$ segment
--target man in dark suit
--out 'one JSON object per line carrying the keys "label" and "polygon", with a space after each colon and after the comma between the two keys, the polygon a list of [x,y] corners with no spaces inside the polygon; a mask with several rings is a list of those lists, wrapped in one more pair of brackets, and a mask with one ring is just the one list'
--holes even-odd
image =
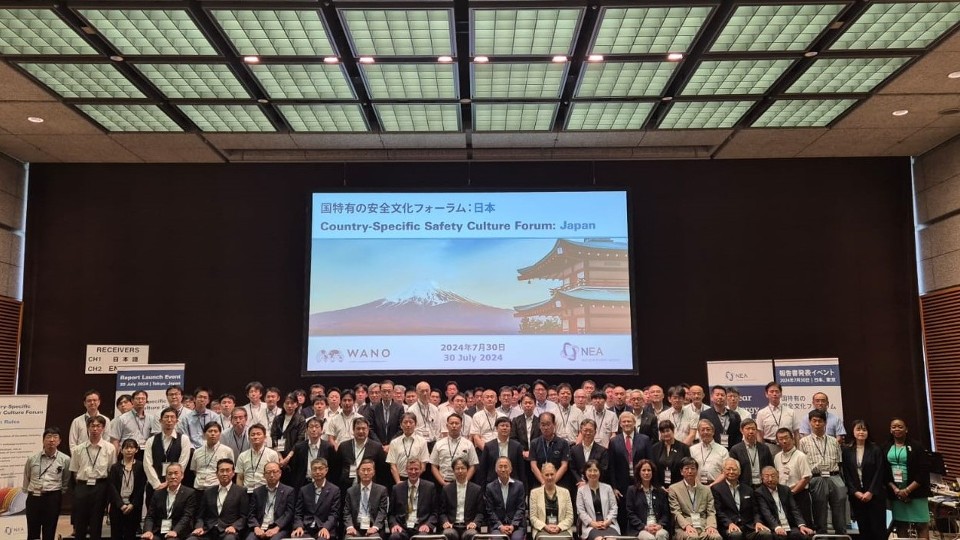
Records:
{"label": "man in dark suit", "polygon": [[523,484],[511,478],[512,466],[511,461],[506,457],[497,459],[496,466],[497,479],[487,484],[484,497],[485,501],[485,514],[491,534],[501,533],[507,536],[510,540],[524,540],[527,523],[526,493]]}
{"label": "man in dark suit", "polygon": [[386,456],[381,445],[369,438],[369,424],[366,418],[358,417],[353,420],[353,432],[354,438],[344,442],[338,447],[337,451],[342,468],[337,480],[338,486],[344,491],[357,482],[357,465],[365,459],[371,459],[375,464],[375,475],[378,483],[383,485],[390,476],[389,468],[386,462]]}
{"label": "man in dark suit", "polygon": [[741,421],[741,428],[742,440],[729,449],[729,456],[737,460],[740,465],[740,483],[749,485],[755,489],[762,485],[761,476],[761,470],[768,466],[774,466],[773,457],[768,446],[758,439],[758,432],[755,420],[749,418]]}
{"label": "man in dark suit", "polygon": [[726,481],[712,486],[719,532],[725,540],[742,540],[755,538],[758,533],[770,533],[769,529],[758,521],[759,514],[754,497],[754,490],[749,486],[739,482],[740,470],[738,460],[731,458],[726,458],[723,464],[722,471]]}
{"label": "man in dark suit", "polygon": [[649,437],[637,431],[636,426],[636,416],[631,412],[624,412],[619,416],[620,433],[610,439],[608,447],[610,467],[608,476],[618,498],[625,497],[629,486],[633,484],[633,466],[642,459],[652,459],[651,442]]}
{"label": "man in dark suit", "polygon": [[755,490],[760,516],[760,522],[772,531],[777,538],[785,535],[788,540],[802,540],[806,538],[812,538],[814,531],[806,526],[800,512],[799,508],[794,501],[790,491],[786,486],[779,485],[779,474],[775,467],[764,467],[761,472],[763,486]]}
{"label": "man in dark suit", "polygon": [[394,386],[392,382],[388,380],[381,383],[381,400],[367,409],[365,415],[370,425],[370,437],[379,442],[383,447],[384,453],[388,451],[389,442],[401,434],[401,417],[404,411],[403,406],[393,400],[393,392]]}
{"label": "man in dark suit", "polygon": [[530,448],[530,442],[541,435],[539,423],[539,417],[534,415],[535,401],[532,396],[526,395],[521,398],[521,402],[522,414],[512,419],[511,439],[518,441],[523,448],[524,454],[524,458],[527,460]]}
{"label": "man in dark suit", "polygon": [[739,414],[729,410],[726,404],[726,388],[716,384],[711,390],[712,407],[704,409],[700,414],[700,418],[710,421],[714,428],[714,441],[729,450],[733,446],[739,443],[742,439],[741,430],[741,418]]}
{"label": "man in dark suit", "polygon": [[235,473],[233,460],[226,458],[218,460],[216,472],[219,485],[215,488],[206,489],[200,498],[195,527],[189,538],[196,540],[200,538],[208,538],[214,540],[236,540],[240,538],[246,522],[249,506],[246,490],[233,482]]}
{"label": "man in dark suit", "polygon": [[322,458],[316,458],[310,464],[312,482],[302,487],[295,504],[294,528],[291,537],[300,537],[305,535],[323,540],[336,539],[339,527],[339,522],[341,511],[341,499],[339,487],[326,479],[329,469],[328,461]]}
{"label": "man in dark suit", "polygon": [[197,505],[197,499],[195,491],[191,488],[181,485],[183,477],[183,468],[179,463],[174,462],[167,465],[166,476],[166,489],[154,491],[143,527],[144,532],[141,537],[144,540],[151,540],[165,538],[168,532],[174,532],[178,538],[185,538],[190,534]]}
{"label": "man in dark suit", "polygon": [[288,467],[283,474],[283,483],[292,487],[296,492],[311,479],[310,464],[314,459],[323,458],[329,463],[334,460],[335,450],[329,442],[323,439],[323,424],[320,419],[314,417],[306,421],[306,439],[298,443],[294,446]]}
{"label": "man in dark suit", "polygon": [[292,531],[295,512],[296,491],[290,486],[280,483],[281,475],[281,466],[277,463],[268,463],[264,468],[264,477],[266,484],[255,489],[250,497],[250,502],[247,520],[247,524],[250,531],[245,540],[278,540],[289,537]]}
{"label": "man in dark suit", "polygon": [[511,462],[513,471],[512,476],[516,481],[525,482],[523,474],[524,467],[523,448],[519,442],[510,438],[512,427],[511,421],[507,417],[503,416],[498,418],[496,422],[497,438],[484,444],[480,459],[480,474],[475,475],[483,486],[496,479],[496,460],[501,457],[508,457]]}
{"label": "man in dark suit", "polygon": [[583,475],[586,463],[591,460],[595,460],[599,463],[601,474],[601,481],[608,482],[609,474],[609,451],[595,442],[596,424],[592,419],[584,419],[580,425],[581,442],[573,446],[570,451],[570,461],[569,472],[578,488],[587,481]]}
{"label": "man in dark suit", "polygon": [[[471,540],[477,533],[483,522],[483,490],[479,485],[469,482],[467,478],[471,466],[466,459],[462,457],[453,458],[452,465],[456,481],[448,483],[443,489],[440,500],[440,521],[443,533],[447,540]],[[459,492],[464,492],[463,505],[459,504]]]}
{"label": "man in dark suit", "polygon": [[435,531],[438,523],[437,496],[435,485],[431,482],[422,479],[423,464],[419,459],[412,458],[407,461],[406,469],[407,480],[393,486],[392,497],[392,507],[389,515],[390,533],[389,540],[408,540],[418,534],[429,534]]}
{"label": "man in dark suit", "polygon": [[373,459],[363,458],[357,468],[358,483],[348,488],[344,499],[343,514],[342,518],[347,536],[365,536],[381,538],[387,529],[387,518],[389,511],[389,500],[386,487],[374,482],[375,470],[375,463]]}

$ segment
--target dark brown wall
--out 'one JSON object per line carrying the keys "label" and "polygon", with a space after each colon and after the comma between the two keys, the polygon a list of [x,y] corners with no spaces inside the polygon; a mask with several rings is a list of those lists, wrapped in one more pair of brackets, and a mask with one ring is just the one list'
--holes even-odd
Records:
{"label": "dark brown wall", "polygon": [[[51,421],[62,426],[82,410],[79,397],[87,387],[98,387],[112,400],[113,377],[81,375],[86,343],[150,344],[152,362],[187,362],[187,387],[203,383],[217,391],[238,391],[254,377],[287,390],[314,382],[300,377],[307,229],[307,202],[312,191],[383,189],[489,189],[625,187],[631,191],[638,373],[632,384],[705,381],[707,360],[840,356],[846,418],[867,417],[881,436],[890,415],[905,416],[918,436],[926,432],[909,164],[907,159],[658,162],[286,165],[32,165],[28,212],[21,392],[51,394]],[[460,377],[469,384],[502,384],[507,377]],[[354,380],[331,378],[323,382],[341,385]]]}

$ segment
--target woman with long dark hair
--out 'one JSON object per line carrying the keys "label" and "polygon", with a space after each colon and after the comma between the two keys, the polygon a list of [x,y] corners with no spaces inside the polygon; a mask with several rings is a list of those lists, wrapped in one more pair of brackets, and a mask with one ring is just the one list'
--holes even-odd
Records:
{"label": "woman with long dark hair", "polygon": [[918,538],[928,538],[929,511],[927,499],[930,495],[929,482],[929,461],[925,448],[916,440],[908,439],[908,427],[902,418],[894,418],[890,424],[890,439],[882,452],[887,464],[885,468],[885,482],[892,501],[891,508],[899,537],[907,537],[910,529],[915,529]]}
{"label": "woman with long dark hair", "polygon": [[662,488],[655,485],[653,481],[657,471],[657,467],[651,460],[643,459],[636,464],[635,470],[635,484],[628,489],[625,501],[627,512],[629,533],[637,536],[638,540],[668,540],[670,535],[670,523],[671,517],[667,492]]}
{"label": "woman with long dark hair", "polygon": [[882,451],[878,445],[870,439],[869,427],[864,420],[855,420],[852,425],[853,440],[849,446],[845,446],[842,451],[842,459],[843,475],[852,511],[858,526],[859,534],[864,538],[881,538],[886,528],[885,520],[886,498],[884,479],[885,475],[885,462]]}

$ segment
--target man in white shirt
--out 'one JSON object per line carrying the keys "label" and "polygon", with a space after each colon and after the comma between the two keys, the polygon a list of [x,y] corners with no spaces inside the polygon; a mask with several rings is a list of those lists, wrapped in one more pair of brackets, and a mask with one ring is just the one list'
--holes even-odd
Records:
{"label": "man in white shirt", "polygon": [[146,500],[150,500],[154,490],[161,490],[166,488],[166,469],[172,463],[178,463],[184,471],[189,463],[192,445],[187,437],[176,432],[176,427],[178,420],[175,410],[171,407],[167,407],[160,413],[161,432],[151,436],[146,442],[144,449],[144,470],[147,480]]}
{"label": "man in white shirt", "polygon": [[470,436],[472,427],[472,416],[465,414],[466,406],[466,397],[462,394],[457,394],[452,399],[451,407],[445,412],[441,410],[442,423],[441,434],[444,437],[448,435],[446,428],[446,422],[450,415],[455,413],[460,415],[462,419],[462,427],[459,435],[464,437],[472,444]]}
{"label": "man in white shirt", "polygon": [[249,440],[247,434],[247,411],[243,408],[234,408],[231,414],[231,421],[230,419],[231,428],[222,434],[222,443],[228,446],[233,452],[234,456],[238,456],[250,447]]}
{"label": "man in white shirt", "polygon": [[42,450],[28,458],[24,467],[23,492],[29,494],[26,500],[27,539],[55,540],[57,523],[62,503],[62,494],[68,490],[70,479],[69,456],[57,450],[61,440],[59,430],[55,427],[49,427],[44,430],[42,438]]}
{"label": "man in white shirt", "polygon": [[[830,411],[829,399],[826,393],[818,392],[812,396],[813,410],[818,410],[823,412],[826,417],[826,426],[825,431],[828,436],[835,437],[838,443],[843,444],[846,433],[842,418]],[[811,426],[807,415],[798,415],[801,417],[798,431],[801,436],[809,435],[811,432]]]}
{"label": "man in white shirt", "polygon": [[726,388],[726,400],[727,408],[732,412],[738,414],[741,418],[742,421],[752,417],[750,412],[739,406],[740,402],[740,391],[735,387],[730,386]]}
{"label": "man in white shirt", "polygon": [[724,476],[722,472],[723,462],[728,456],[728,450],[714,440],[714,425],[708,420],[704,419],[699,421],[698,428],[700,442],[690,447],[690,454],[698,463],[700,483],[711,486],[724,482]]}
{"label": "man in white shirt", "polygon": [[390,442],[386,460],[390,467],[391,474],[396,485],[405,480],[405,476],[401,475],[401,471],[407,471],[407,462],[414,458],[422,463],[430,462],[427,442],[423,437],[416,433],[417,418],[412,412],[402,414],[401,425],[402,434]]}
{"label": "man in white shirt", "polygon": [[270,387],[266,389],[265,396],[266,410],[264,414],[267,423],[263,425],[269,430],[272,428],[273,423],[276,418],[284,414],[284,412],[280,404],[280,390],[275,387]]}
{"label": "man in white shirt", "polygon": [[362,416],[354,410],[355,398],[354,393],[350,390],[345,390],[342,394],[340,403],[341,409],[339,413],[330,417],[325,425],[325,434],[329,442],[336,450],[341,443],[353,438],[353,420]]}
{"label": "man in white shirt", "polygon": [[533,395],[535,402],[534,415],[537,416],[544,412],[550,412],[555,414],[555,415],[559,413],[559,409],[558,404],[548,400],[548,390],[547,383],[541,379],[534,380],[532,387]]}
{"label": "man in white shirt", "polygon": [[73,420],[70,426],[68,437],[69,449],[83,442],[87,441],[87,432],[86,423],[87,419],[98,416],[102,416],[109,423],[111,418],[100,413],[99,408],[101,401],[101,395],[99,391],[95,390],[88,390],[84,395],[83,401],[86,412]]}
{"label": "man in white shirt", "polygon": [[499,405],[497,409],[497,416],[505,416],[511,420],[523,413],[520,407],[514,403],[514,388],[511,386],[502,386],[499,391]]}
{"label": "man in white shirt", "polygon": [[571,386],[567,383],[562,383],[557,386],[558,399],[556,416],[557,420],[557,435],[567,440],[571,445],[575,444],[579,433],[573,429],[572,422],[575,416],[582,420],[583,411],[572,404],[573,396],[573,391]]}
{"label": "man in white shirt", "polygon": [[246,488],[249,494],[260,485],[265,485],[264,468],[267,463],[280,463],[279,454],[273,449],[266,447],[266,430],[262,424],[254,424],[247,431],[250,444],[250,448],[237,456],[237,473],[238,483]]}
{"label": "man in white shirt", "polygon": [[810,494],[812,502],[813,523],[816,534],[827,534],[827,515],[826,510],[828,503],[831,511],[831,522],[836,535],[845,535],[847,494],[844,482],[840,475],[841,450],[835,436],[831,436],[826,433],[826,413],[821,410],[815,409],[809,412],[809,422],[812,433],[801,439],[799,447],[806,455],[811,468]]}
{"label": "man in white shirt", "polygon": [[592,419],[596,424],[597,428],[596,437],[596,441],[600,446],[607,447],[611,438],[617,433],[619,426],[617,415],[606,407],[606,397],[603,391],[596,390],[591,397],[592,406],[587,408],[583,416],[584,419]]}
{"label": "man in white shirt", "polygon": [[481,399],[483,407],[473,415],[471,431],[473,442],[476,448],[482,449],[486,443],[496,438],[496,420],[498,417],[498,411],[496,407],[497,396],[495,391],[491,389],[487,389],[483,391]]}
{"label": "man in white shirt", "polygon": [[174,410],[178,419],[179,419],[183,412],[187,410],[183,403],[183,388],[179,385],[170,385],[165,391],[165,395],[168,403],[168,407]]}
{"label": "man in white shirt", "polygon": [[782,389],[781,384],[772,381],[765,386],[765,391],[768,402],[767,406],[757,411],[755,418],[763,439],[771,448],[771,452],[775,454],[777,450],[777,433],[780,428],[788,428],[793,434],[793,438],[796,439],[799,423],[792,409],[781,405]]}
{"label": "man in white shirt", "polygon": [[416,387],[417,401],[408,407],[408,412],[413,413],[417,420],[417,425],[416,432],[430,444],[439,437],[441,429],[441,419],[437,406],[430,402],[430,396],[431,388],[427,382],[421,381]]}
{"label": "man in white shirt", "polygon": [[688,409],[684,406],[684,402],[686,391],[682,386],[677,385],[669,388],[667,392],[667,397],[670,407],[662,410],[658,417],[658,421],[670,420],[674,425],[675,438],[679,441],[689,446],[692,445],[697,435],[696,431],[699,418],[692,410]]}
{"label": "man in white shirt", "polygon": [[258,381],[252,381],[246,385],[245,390],[248,399],[248,403],[242,407],[247,411],[247,418],[249,425],[260,424],[264,426],[269,426],[266,414],[267,406],[262,400],[264,389],[263,385]]}
{"label": "man in white shirt", "polygon": [[429,459],[434,477],[440,486],[445,486],[450,482],[454,481],[453,460],[457,458],[465,458],[470,465],[467,480],[472,479],[479,461],[475,448],[468,439],[461,437],[460,431],[463,420],[459,413],[454,413],[447,417],[446,430],[448,435],[436,443]]}
{"label": "man in white shirt", "polygon": [[215,486],[218,482],[217,473],[217,463],[222,459],[236,460],[233,451],[229,446],[220,443],[221,429],[219,423],[212,420],[207,423],[204,433],[205,443],[195,450],[191,459],[191,470],[195,472],[194,488],[201,490]]}
{"label": "man in white shirt", "polygon": [[74,474],[76,481],[73,503],[74,510],[73,517],[76,538],[83,540],[87,538],[87,533],[92,538],[97,539],[101,537],[103,518],[108,499],[108,491],[107,478],[109,469],[116,461],[116,455],[113,445],[106,441],[102,437],[106,421],[103,417],[94,417],[87,420],[88,440],[72,448],[69,468]]}
{"label": "man in white shirt", "polygon": [[791,429],[784,427],[777,432],[776,437],[782,451],[774,456],[774,465],[778,473],[778,483],[785,486],[789,489],[803,516],[805,523],[812,523],[811,501],[808,488],[812,474],[807,456],[795,447],[794,434]]}
{"label": "man in white shirt", "polygon": [[585,389],[581,388],[573,391],[573,404],[571,408],[570,416],[567,421],[569,433],[568,436],[574,436],[575,438],[570,444],[575,444],[580,442],[579,435],[580,426],[582,422],[586,417],[586,413],[590,400],[590,396]]}
{"label": "man in white shirt", "polygon": [[702,413],[710,407],[704,403],[705,393],[703,387],[698,385],[692,385],[686,393],[686,396],[690,399],[690,403],[684,407],[695,413],[698,419]]}
{"label": "man in white shirt", "polygon": [[458,382],[450,380],[445,384],[445,395],[446,399],[442,404],[438,405],[438,409],[443,417],[444,419],[454,410],[453,401],[454,397],[460,393],[459,391]]}

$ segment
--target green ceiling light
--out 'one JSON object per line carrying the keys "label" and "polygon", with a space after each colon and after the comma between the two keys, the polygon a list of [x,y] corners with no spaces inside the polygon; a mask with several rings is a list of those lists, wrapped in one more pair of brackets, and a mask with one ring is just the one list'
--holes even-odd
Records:
{"label": "green ceiling light", "polygon": [[183,113],[189,117],[198,128],[205,132],[272,132],[276,130],[258,105],[229,105],[211,104],[189,105],[176,105]]}
{"label": "green ceiling light", "polygon": [[249,99],[249,94],[228,66],[224,64],[136,64],[135,67],[139,70],[169,99]]}
{"label": "green ceiling light", "polygon": [[671,62],[605,62],[585,64],[576,92],[576,97],[645,97],[660,96],[669,82],[678,64]]}
{"label": "green ceiling light", "polygon": [[369,128],[361,108],[359,104],[293,104],[289,105],[276,105],[281,113],[287,120],[293,130],[297,132],[316,132],[337,133],[368,132]]}
{"label": "green ceiling light", "polygon": [[258,64],[248,66],[269,97],[275,99],[357,99],[352,86],[348,80],[344,68],[339,64]]}
{"label": "green ceiling light", "polygon": [[472,9],[472,55],[507,56],[523,55],[528,56],[572,55],[573,51],[573,43],[578,31],[583,10],[579,8],[562,8],[558,9],[536,8]]}
{"label": "green ceiling light", "polygon": [[676,52],[687,52],[714,8],[706,6],[691,6],[689,7],[638,7],[624,8],[606,7],[601,10],[597,34],[588,54],[642,54]]}
{"label": "green ceiling light", "polygon": [[409,103],[397,104],[379,103],[373,106],[380,120],[385,132],[455,132],[460,130],[460,115],[459,104],[423,104]]}
{"label": "green ceiling light", "polygon": [[550,131],[558,108],[558,103],[474,103],[473,110],[474,130],[480,132],[489,132]]}
{"label": "green ceiling light", "polygon": [[915,3],[872,3],[861,16],[854,21],[829,49],[831,50],[869,50],[893,48],[902,49],[925,48],[960,21],[960,2],[919,2]]}
{"label": "green ceiling light", "polygon": [[108,131],[115,132],[179,132],[184,130],[174,121],[157,105],[137,104],[80,104],[76,105],[80,110],[102,126]]}
{"label": "green ceiling light", "polygon": [[315,10],[265,10],[215,9],[210,12],[240,55],[273,56],[335,56],[335,52],[319,13]]}
{"label": "green ceiling light", "polygon": [[388,57],[393,56],[418,56],[433,57],[454,55],[452,24],[452,9],[340,9],[339,11],[356,56]]}
{"label": "green ceiling light", "polygon": [[762,94],[767,91],[780,76],[789,68],[794,61],[787,59],[777,60],[739,60],[701,61],[680,94],[685,96],[724,95],[745,95]]}
{"label": "green ceiling light", "polygon": [[818,36],[822,34],[847,4],[830,4],[762,5],[739,5],[709,50],[712,52],[769,51],[801,51],[806,49]]}
{"label": "green ceiling light", "polygon": [[63,98],[144,98],[143,93],[112,64],[102,64],[18,63],[18,65]]}
{"label": "green ceiling light", "polygon": [[457,75],[455,64],[431,63],[405,64],[362,64],[361,68],[371,99],[422,99],[457,99],[456,85]]}
{"label": "green ceiling light", "polygon": [[473,98],[524,98],[528,99],[551,98],[559,98],[566,70],[566,63],[495,63],[473,64]]}
{"label": "green ceiling light", "polygon": [[151,9],[147,10],[129,9],[78,9],[79,13],[89,21],[103,37],[124,55],[214,55],[218,54],[188,13],[184,10],[173,10]]}
{"label": "green ceiling light", "polygon": [[45,54],[94,55],[98,52],[79,34],[75,31],[52,10],[38,9],[8,9],[0,9],[0,54],[11,55],[36,55]]}
{"label": "green ceiling light", "polygon": [[824,93],[868,93],[912,58],[908,57],[892,57],[890,58],[852,58],[818,59],[790,86],[786,93],[801,93],[805,94]]}
{"label": "green ceiling light", "polygon": [[566,130],[571,131],[631,130],[638,130],[642,128],[655,104],[648,102],[577,102],[572,104],[567,116]]}
{"label": "green ceiling light", "polygon": [[855,99],[833,100],[776,100],[750,127],[767,128],[810,127],[821,127],[827,125],[857,102]]}
{"label": "green ceiling light", "polygon": [[711,102],[673,102],[663,119],[658,127],[662,129],[720,129],[733,127],[755,103],[751,101],[713,101]]}

